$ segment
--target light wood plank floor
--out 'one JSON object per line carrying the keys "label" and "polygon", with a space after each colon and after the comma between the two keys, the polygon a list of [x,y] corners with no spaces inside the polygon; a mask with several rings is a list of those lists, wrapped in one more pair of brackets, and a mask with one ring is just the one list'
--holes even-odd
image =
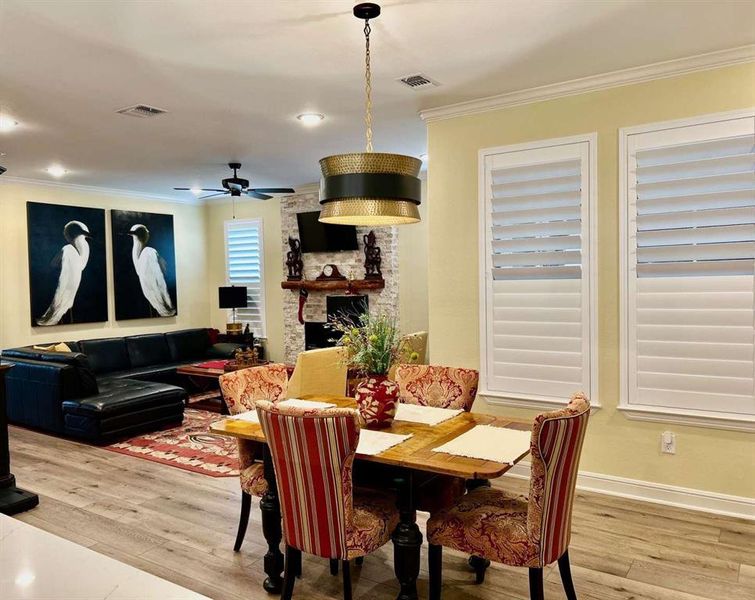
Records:
{"label": "light wood plank floor", "polygon": [[[240,502],[237,478],[209,477],[18,428],[11,428],[12,468],[21,486],[40,493],[40,506],[17,517],[21,520],[215,599],[269,599],[261,589],[263,544],[258,509],[255,504],[242,552],[232,552]],[[755,600],[755,523],[588,493],[579,493],[575,506],[570,554],[575,584],[580,600]],[[511,600],[528,598],[526,570],[492,566],[483,586],[475,586],[463,556],[446,551],[444,558],[444,598],[448,600],[489,599]],[[355,598],[393,599],[398,590],[392,571],[392,549],[389,545],[353,569]],[[297,582],[294,598],[306,599],[340,598],[340,578],[330,577],[327,561],[305,557],[303,579]],[[565,598],[556,569],[546,570],[546,599],[552,600]],[[526,492],[524,480],[503,477],[495,484],[520,492]],[[427,597],[426,558],[423,554],[419,597]]]}

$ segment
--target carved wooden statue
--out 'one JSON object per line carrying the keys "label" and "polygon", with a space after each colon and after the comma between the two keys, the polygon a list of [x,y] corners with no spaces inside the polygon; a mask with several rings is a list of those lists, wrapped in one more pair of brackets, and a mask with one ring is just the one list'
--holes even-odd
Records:
{"label": "carved wooden statue", "polygon": [[365,260],[364,264],[365,268],[365,279],[382,279],[381,264],[381,250],[376,244],[376,237],[373,230],[363,236]]}
{"label": "carved wooden statue", "polygon": [[287,258],[286,263],[288,270],[288,274],[287,279],[290,281],[302,280],[303,267],[304,267],[302,258],[301,245],[299,240],[289,236],[288,241],[290,249],[287,253]]}

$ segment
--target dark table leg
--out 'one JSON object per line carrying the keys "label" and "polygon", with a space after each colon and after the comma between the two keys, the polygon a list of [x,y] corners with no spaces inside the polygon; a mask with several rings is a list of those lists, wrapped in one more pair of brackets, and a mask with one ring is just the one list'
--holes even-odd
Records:
{"label": "dark table leg", "polygon": [[284,558],[280,548],[282,537],[281,515],[277,487],[272,459],[267,445],[265,444],[263,449],[264,471],[265,477],[268,484],[268,491],[261,499],[260,504],[263,534],[268,545],[268,550],[264,557],[264,571],[267,577],[262,585],[266,592],[273,594],[280,594],[283,581],[281,575],[284,564]]}
{"label": "dark table leg", "polygon": [[397,481],[398,487],[398,506],[400,514],[400,522],[392,536],[394,547],[394,565],[395,573],[400,585],[400,590],[397,600],[418,600],[416,583],[420,569],[420,550],[423,540],[422,534],[416,523],[416,514],[412,473],[408,471]]}

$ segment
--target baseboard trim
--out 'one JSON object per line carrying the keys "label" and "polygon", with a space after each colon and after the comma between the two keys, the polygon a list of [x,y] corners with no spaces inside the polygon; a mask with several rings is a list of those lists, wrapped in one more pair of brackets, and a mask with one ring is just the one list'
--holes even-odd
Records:
{"label": "baseboard trim", "polygon": [[[645,481],[588,472],[579,472],[577,483],[577,489],[608,495],[715,514],[751,520],[755,520],[755,499]],[[507,473],[515,477],[530,478],[530,464],[523,462],[516,465]]]}

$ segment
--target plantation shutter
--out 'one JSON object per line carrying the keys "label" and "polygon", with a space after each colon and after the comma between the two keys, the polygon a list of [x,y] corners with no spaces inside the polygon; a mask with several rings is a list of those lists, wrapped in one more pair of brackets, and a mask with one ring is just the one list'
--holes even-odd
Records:
{"label": "plantation shutter", "polygon": [[248,295],[248,307],[237,309],[236,313],[238,321],[249,324],[255,336],[265,337],[264,278],[262,248],[262,220],[235,220],[226,222],[226,251],[227,277],[229,285],[246,286]]}
{"label": "plantation shutter", "polygon": [[489,394],[515,398],[565,402],[572,392],[582,390],[591,395],[592,327],[590,309],[590,156],[592,140],[568,142],[549,141],[524,149],[503,149],[485,158],[485,302],[486,308],[482,334],[485,354],[484,389]]}
{"label": "plantation shutter", "polygon": [[628,403],[632,405],[755,415],[755,118],[746,117],[631,134],[627,138],[627,291],[627,367]]}

